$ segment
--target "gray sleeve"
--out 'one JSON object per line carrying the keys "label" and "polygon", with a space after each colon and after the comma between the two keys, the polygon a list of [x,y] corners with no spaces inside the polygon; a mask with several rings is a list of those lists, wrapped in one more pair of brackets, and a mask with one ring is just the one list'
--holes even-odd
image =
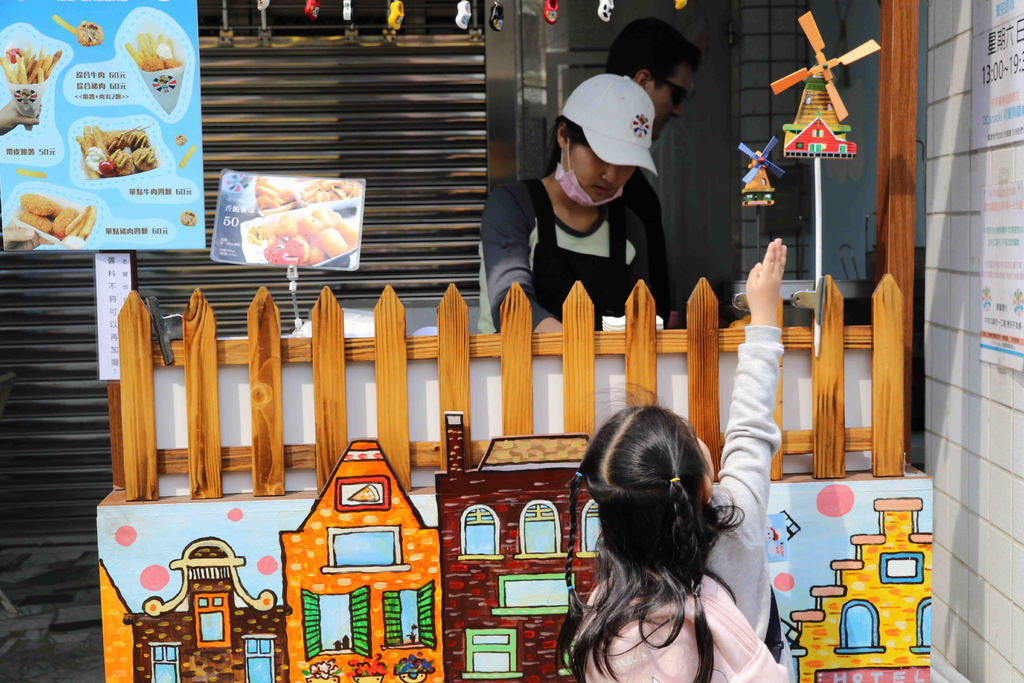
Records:
{"label": "gray sleeve", "polygon": [[533,276],[530,260],[530,235],[536,221],[528,191],[522,183],[501,185],[491,193],[484,207],[481,225],[481,241],[483,256],[483,266],[492,319],[496,330],[500,331],[500,306],[512,284],[518,281],[531,304],[534,327],[545,318],[554,316],[538,304],[533,284]]}

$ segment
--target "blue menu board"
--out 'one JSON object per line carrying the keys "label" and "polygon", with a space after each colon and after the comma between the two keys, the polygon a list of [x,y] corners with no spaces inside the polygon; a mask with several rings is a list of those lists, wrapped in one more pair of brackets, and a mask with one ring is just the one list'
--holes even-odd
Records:
{"label": "blue menu board", "polygon": [[0,92],[0,197],[4,250],[159,250],[205,248],[197,11],[195,0],[88,1],[84,0],[0,0],[0,57],[4,86]]}

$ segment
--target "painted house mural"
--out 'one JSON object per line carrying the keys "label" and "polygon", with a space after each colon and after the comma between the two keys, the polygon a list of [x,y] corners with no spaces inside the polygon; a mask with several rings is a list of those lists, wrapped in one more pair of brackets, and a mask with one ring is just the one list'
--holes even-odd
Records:
{"label": "painted house mural", "polygon": [[426,526],[420,513],[404,492],[376,441],[352,442],[304,520],[293,530],[280,531],[286,602],[291,611],[287,619],[288,654],[292,665],[288,680],[294,683],[351,676],[369,681],[391,680],[440,682],[444,680],[439,637],[441,600],[440,549],[437,529]]}
{"label": "painted house mural", "polygon": [[[556,664],[554,645],[568,605],[565,577],[569,523],[568,484],[585,450],[585,435],[493,439],[479,466],[471,468],[468,460],[461,414],[446,413],[447,472],[436,474],[444,585],[443,638],[446,681],[457,682],[483,679],[541,681],[573,679]],[[579,528],[574,578],[584,600],[596,577],[597,511],[583,490],[577,508]]]}

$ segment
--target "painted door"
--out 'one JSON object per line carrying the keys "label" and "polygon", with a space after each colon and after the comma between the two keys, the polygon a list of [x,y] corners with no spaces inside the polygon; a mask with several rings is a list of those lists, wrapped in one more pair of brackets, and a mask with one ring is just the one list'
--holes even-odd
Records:
{"label": "painted door", "polygon": [[246,679],[247,683],[274,683],[274,638],[270,636],[265,637],[256,636],[245,639],[245,649]]}

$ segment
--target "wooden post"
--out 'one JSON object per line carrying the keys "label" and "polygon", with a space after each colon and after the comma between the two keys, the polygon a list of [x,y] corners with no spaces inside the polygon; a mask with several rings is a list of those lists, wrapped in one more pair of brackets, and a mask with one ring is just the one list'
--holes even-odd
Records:
{"label": "wooden post", "polygon": [[532,356],[532,313],[529,301],[518,283],[513,283],[500,307],[501,323],[501,361],[503,433],[507,435],[525,435],[533,433]]}
{"label": "wooden post", "polygon": [[374,309],[376,364],[376,385],[378,440],[392,467],[399,482],[408,491],[411,486],[411,468],[409,438],[407,355],[406,338],[406,321],[405,310],[392,287],[387,285]]}
{"label": "wooden post", "polygon": [[826,274],[823,294],[825,298],[821,326],[820,350],[817,356],[812,358],[812,387],[813,397],[812,420],[813,457],[812,470],[814,478],[841,478],[845,476],[845,405],[844,382],[844,302],[841,294],[830,276]]}
{"label": "wooden post", "polygon": [[[781,434],[783,428],[783,400],[782,379],[784,354],[779,360],[779,379],[777,393],[777,399],[774,417]],[[783,475],[783,450],[780,441],[780,447],[773,457],[771,468],[771,480],[781,480]],[[783,327],[783,302],[780,297],[777,304],[777,325],[781,331]]]}
{"label": "wooden post", "polygon": [[646,283],[640,280],[635,285],[625,304],[626,330],[625,367],[627,391],[636,391],[644,396],[638,396],[644,403],[657,401],[657,369],[655,303]]}
{"label": "wooden post", "polygon": [[221,458],[216,321],[214,312],[200,290],[195,289],[183,316],[184,363],[188,442],[188,461],[190,492],[191,498],[218,498],[222,497]]}
{"label": "wooden post", "polygon": [[152,338],[150,316],[137,292],[131,291],[118,315],[118,328],[121,382],[121,422],[124,457],[125,497],[130,501],[158,499],[158,481],[152,351]]}
{"label": "wooden post", "polygon": [[258,496],[284,495],[284,459],[281,369],[282,365],[279,311],[268,290],[261,286],[247,311],[248,351],[252,429],[252,466],[254,494]]}
{"label": "wooden post", "polygon": [[121,390],[120,381],[107,381],[109,425],[111,445],[112,483],[114,489],[124,489],[125,484],[123,435],[121,421]]}
{"label": "wooden post", "polygon": [[[468,309],[455,284],[450,284],[437,310],[439,401],[442,437],[449,431],[445,418],[445,412],[462,412],[462,436],[465,444],[470,444],[470,373]],[[447,458],[442,458],[441,469],[447,468]]]}
{"label": "wooden post", "polygon": [[582,283],[577,280],[564,302],[562,314],[563,398],[564,432],[593,433],[595,425],[595,393],[594,306]]}
{"label": "wooden post", "polygon": [[902,421],[904,396],[903,349],[903,299],[893,275],[885,274],[872,296],[872,330],[873,338],[872,373],[872,471],[875,476],[902,476],[904,469],[904,431]]}
{"label": "wooden post", "polygon": [[344,326],[343,310],[328,286],[324,286],[312,311],[312,356],[314,391],[316,472],[318,490],[323,488],[347,445],[347,413]]}
{"label": "wooden post", "polygon": [[903,297],[903,351],[904,403],[902,407],[904,443],[909,443],[910,431],[914,282],[915,201],[917,152],[917,95],[918,3],[912,0],[883,0],[881,6],[878,161],[877,190],[877,242],[876,283],[886,274],[892,274]]}
{"label": "wooden post", "polygon": [[718,301],[706,278],[701,278],[687,302],[687,350],[689,420],[697,434],[709,448],[713,463],[716,477],[720,467],[722,444],[719,403]]}

